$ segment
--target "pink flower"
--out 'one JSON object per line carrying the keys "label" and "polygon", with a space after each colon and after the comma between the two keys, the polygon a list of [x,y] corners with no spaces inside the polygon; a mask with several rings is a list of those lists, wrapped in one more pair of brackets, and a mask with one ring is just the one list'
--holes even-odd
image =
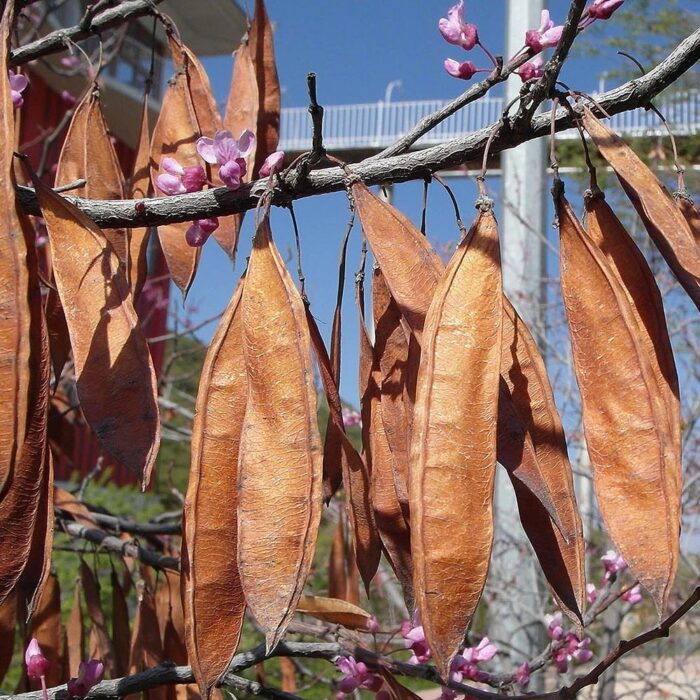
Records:
{"label": "pink flower", "polygon": [[608,581],[621,571],[627,567],[625,560],[613,550],[609,550],[601,559],[605,570],[604,580]]}
{"label": "pink flower", "polygon": [[548,10],[542,10],[541,17],[541,26],[537,29],[527,30],[525,38],[525,43],[535,54],[540,53],[543,49],[557,46],[561,38],[563,30],[563,25],[559,25],[555,26],[551,18]]}
{"label": "pink flower", "polygon": [[547,616],[548,626],[547,630],[549,638],[555,641],[559,641],[564,638],[565,632],[562,623],[562,614],[558,612],[551,616]]}
{"label": "pink flower", "polygon": [[347,694],[351,693],[360,688],[368,689],[377,692],[382,687],[382,678],[369,673],[367,666],[362,662],[357,662],[353,656],[341,657],[336,658],[335,663],[338,669],[344,674],[344,678],[340,682],[338,687],[341,692]]}
{"label": "pink flower", "polygon": [[421,664],[427,662],[431,657],[431,653],[426,641],[424,631],[420,617],[420,613],[417,609],[413,617],[413,622],[406,620],[402,623],[400,632],[404,639],[404,643],[406,647],[411,649],[413,654],[409,661],[412,664]]}
{"label": "pink flower", "polygon": [[198,165],[194,166],[183,167],[175,158],[169,157],[164,157],[161,162],[161,167],[165,172],[158,175],[156,179],[156,184],[159,189],[167,195],[171,195],[182,194],[201,190],[206,183],[206,174],[202,166]]}
{"label": "pink flower", "polygon": [[205,219],[200,219],[192,222],[185,235],[187,244],[194,247],[201,247],[212,233],[219,227],[219,223],[216,217]]}
{"label": "pink flower", "polygon": [[25,652],[25,661],[28,677],[32,679],[39,679],[47,675],[50,668],[50,662],[44,655],[40,647],[36,638],[32,638]]}
{"label": "pink flower", "polygon": [[345,427],[353,427],[357,426],[361,424],[361,415],[359,412],[349,408],[342,408],[342,417]]}
{"label": "pink flower", "polygon": [[635,605],[642,601],[642,597],[641,590],[638,584],[624,592],[621,597],[627,602],[631,605]]}
{"label": "pink flower", "polygon": [[589,17],[593,19],[601,19],[605,20],[609,19],[612,15],[624,2],[624,0],[595,0],[588,9]]}
{"label": "pink flower", "polygon": [[586,584],[587,598],[587,602],[590,604],[594,603],[598,597],[598,593],[595,585],[591,583]]}
{"label": "pink flower", "polygon": [[97,685],[103,679],[104,668],[103,663],[98,660],[93,659],[80,662],[78,677],[72,678],[68,681],[67,688],[69,695],[73,697],[84,698],[93,686]]}
{"label": "pink flower", "polygon": [[23,98],[21,93],[25,90],[28,85],[28,79],[23,75],[10,70],[8,72],[8,76],[10,84],[12,102],[14,107],[17,108],[21,107],[23,103]]}
{"label": "pink flower", "polygon": [[468,647],[463,651],[461,656],[456,656],[451,665],[450,672],[450,679],[457,682],[462,682],[463,678],[467,678],[471,680],[482,681],[488,679],[489,674],[479,669],[477,665],[478,663],[491,660],[497,652],[497,647],[489,641],[488,637],[484,637],[476,647]]}
{"label": "pink flower", "polygon": [[220,131],[216,133],[213,139],[206,137],[199,138],[197,142],[197,150],[200,155],[207,163],[220,165],[219,176],[227,188],[234,190],[240,188],[241,180],[246,172],[246,163],[245,159],[251,152],[255,145],[255,135],[249,130],[245,130],[237,141],[229,131]]}
{"label": "pink flower", "polygon": [[444,60],[444,68],[451,76],[462,79],[467,80],[471,79],[478,70],[475,64],[470,61],[459,62],[453,59],[449,58]]}
{"label": "pink flower", "polygon": [[260,178],[267,177],[278,171],[282,167],[285,155],[284,151],[277,151],[269,155],[268,155],[263,164],[260,168],[259,173]]}
{"label": "pink flower", "polygon": [[593,653],[589,648],[591,641],[587,637],[580,640],[574,633],[568,633],[563,641],[556,643],[552,651],[552,659],[558,671],[561,673],[567,672],[569,663],[573,662],[582,663],[588,661],[593,657]]}
{"label": "pink flower", "polygon": [[438,25],[440,33],[447,42],[451,44],[460,46],[466,50],[471,50],[478,42],[478,33],[477,26],[473,24],[464,22],[464,0],[460,0],[458,4],[451,7],[446,18],[440,19]]}
{"label": "pink flower", "polygon": [[530,668],[528,662],[524,662],[522,665],[517,668],[514,674],[514,678],[517,683],[524,689],[529,683],[530,677]]}
{"label": "pink flower", "polygon": [[537,55],[532,60],[521,65],[517,72],[520,76],[523,82],[536,78],[542,77],[544,73],[544,67],[545,61],[541,55]]}

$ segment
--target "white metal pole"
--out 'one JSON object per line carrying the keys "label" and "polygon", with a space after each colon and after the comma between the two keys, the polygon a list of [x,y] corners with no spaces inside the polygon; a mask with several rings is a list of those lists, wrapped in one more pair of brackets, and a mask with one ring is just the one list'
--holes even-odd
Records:
{"label": "white metal pole", "polygon": [[[545,139],[537,139],[502,153],[502,196],[501,231],[504,289],[518,311],[536,334],[543,330],[542,303],[542,282],[545,270],[545,249],[541,239],[546,235],[545,219],[547,188]],[[529,548],[526,537],[520,525],[514,493],[504,469],[499,469],[496,485],[496,533],[492,565],[495,596],[489,606],[489,635],[510,658],[503,662],[503,671],[514,671],[517,665],[542,651],[543,631],[539,617],[546,594],[541,589],[536,562],[533,557],[523,557]],[[544,0],[509,0],[506,33],[506,60],[523,48],[526,29],[539,27]],[[518,95],[521,85],[520,79],[514,75],[506,83],[506,103]],[[537,682],[533,675],[533,685]]]}

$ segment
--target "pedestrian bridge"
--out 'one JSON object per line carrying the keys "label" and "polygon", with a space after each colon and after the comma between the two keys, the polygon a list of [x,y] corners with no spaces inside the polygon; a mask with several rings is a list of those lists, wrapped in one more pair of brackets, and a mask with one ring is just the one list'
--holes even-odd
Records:
{"label": "pedestrian bridge", "polygon": [[[345,159],[352,160],[379,152],[410,130],[419,120],[446,105],[450,101],[426,100],[425,101],[379,102],[348,105],[330,105],[324,107],[324,145],[329,151],[346,153],[357,157]],[[496,122],[501,116],[504,109],[503,97],[487,96],[459,110],[417,141],[416,148],[432,146],[463,136]],[[700,133],[700,90],[688,90],[667,95],[656,103],[677,136],[690,136]],[[311,150],[311,121],[306,106],[282,109],[280,148],[292,154]],[[623,136],[634,137],[666,135],[666,131],[658,116],[650,111],[639,109],[612,116],[611,126]],[[569,130],[558,135],[562,139],[579,138],[574,130]]]}

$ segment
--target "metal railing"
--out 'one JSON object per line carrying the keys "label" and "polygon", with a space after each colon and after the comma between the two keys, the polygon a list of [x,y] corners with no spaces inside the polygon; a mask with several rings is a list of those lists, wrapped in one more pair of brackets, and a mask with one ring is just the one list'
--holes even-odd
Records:
{"label": "metal railing", "polygon": [[[332,105],[324,107],[324,143],[329,150],[380,149],[389,145],[413,127],[419,120],[444,106],[448,101],[429,100],[427,101],[383,102],[349,105]],[[441,123],[417,142],[417,147],[435,145],[474,132],[498,120],[504,108],[503,97],[486,97],[468,105]],[[700,90],[689,90],[668,95],[657,105],[665,115],[675,133],[680,136],[700,133]],[[290,151],[303,151],[311,149],[311,121],[306,107],[282,109],[280,148]],[[660,120],[653,112],[639,109],[612,116],[611,127],[625,136],[647,136],[662,135],[666,132]],[[560,138],[578,138],[574,130],[560,133]]]}

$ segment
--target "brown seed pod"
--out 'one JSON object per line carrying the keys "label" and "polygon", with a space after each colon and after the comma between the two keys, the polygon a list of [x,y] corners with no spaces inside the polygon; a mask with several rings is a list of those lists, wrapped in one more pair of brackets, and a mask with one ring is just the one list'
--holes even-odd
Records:
{"label": "brown seed pod", "polygon": [[254,16],[248,31],[251,57],[256,71],[259,100],[256,135],[257,139],[255,163],[251,176],[255,178],[266,157],[276,150],[279,141],[281,102],[281,93],[275,57],[272,26],[266,11],[264,0],[256,0]]}
{"label": "brown seed pod", "polygon": [[322,483],[322,454],[317,421],[311,345],[302,301],[272,241],[268,218],[264,217],[257,229],[248,269],[242,302],[243,340],[248,386],[247,403],[242,433],[239,466],[239,524],[238,561],[242,584],[248,606],[265,633],[268,649],[274,648],[281,638],[293,615],[311,566],[321,513]]}
{"label": "brown seed pod", "polygon": [[678,510],[671,505],[673,481],[666,464],[664,403],[642,341],[640,328],[627,295],[617,280],[604,256],[583,230],[563,195],[559,193],[556,200],[560,231],[561,284],[572,344],[574,367],[582,398],[583,420],[597,498],[603,519],[613,541],[637,578],[651,594],[660,613],[665,607],[676,570],[679,544]]}
{"label": "brown seed pod", "polygon": [[583,118],[583,125],[595,143],[600,153],[613,169],[627,195],[637,211],[653,241],[678,280],[695,304],[700,309],[700,252],[686,220],[675,204],[671,195],[653,173],[623,140],[585,108]]}
{"label": "brown seed pod", "polygon": [[[238,645],[244,619],[245,603],[237,562],[238,517],[237,513],[238,495],[237,491],[239,450],[247,393],[247,381],[243,350],[243,328],[241,308],[243,285],[241,280],[231,299],[208,350],[202,371],[192,432],[192,457],[188,488],[185,501],[182,570],[182,593],[185,618],[185,638],[192,667],[203,696],[207,698],[218,680],[228,667]],[[221,508],[222,494],[227,494],[227,507]]]}
{"label": "brown seed pod", "polygon": [[[49,233],[56,284],[64,309],[74,355],[78,394],[84,415],[104,446],[114,457],[140,477],[144,487],[148,484],[159,446],[160,436],[156,378],[148,348],[131,301],[128,287],[113,253],[105,247],[99,230],[91,220],[73,205],[34,178],[38,199]],[[109,399],[105,400],[105,386],[110,388]]]}
{"label": "brown seed pod", "polygon": [[496,461],[496,438],[503,315],[499,244],[495,218],[490,211],[481,212],[468,235],[461,242],[437,288],[426,318],[412,438],[410,479],[411,543],[414,566],[414,590],[425,633],[440,675],[447,679],[451,662],[459,648],[482,593],[488,570],[493,536],[492,502]]}

